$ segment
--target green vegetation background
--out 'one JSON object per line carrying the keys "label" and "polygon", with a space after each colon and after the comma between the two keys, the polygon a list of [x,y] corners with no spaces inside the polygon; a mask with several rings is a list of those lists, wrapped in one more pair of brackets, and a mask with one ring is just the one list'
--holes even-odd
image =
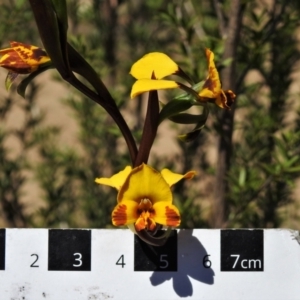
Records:
{"label": "green vegetation background", "polygon": [[[225,112],[212,105],[208,122],[198,138],[193,142],[185,144],[174,138],[174,143],[180,150],[180,155],[170,149],[170,154],[159,155],[158,151],[150,157],[152,166],[158,169],[168,167],[180,173],[193,169],[199,174],[192,182],[182,182],[174,188],[174,198],[182,214],[182,228],[247,227],[273,227],[288,226],[296,229],[300,218],[299,208],[300,197],[297,193],[300,173],[300,99],[299,95],[300,25],[300,5],[299,1],[219,0],[204,1],[178,0],[117,1],[101,0],[82,1],[68,0],[69,26],[69,41],[92,65],[106,84],[124,114],[129,116],[131,128],[136,138],[140,137],[144,117],[142,98],[130,101],[129,96],[133,78],[128,74],[132,63],[150,51],[159,51],[168,54],[189,74],[198,81],[205,79],[207,66],[203,51],[205,47],[213,49],[225,88],[231,88],[238,96],[233,110]],[[47,111],[37,114],[38,98],[42,98],[42,87],[50,83],[34,81],[30,86],[25,100],[18,96],[14,87],[8,92],[2,91],[0,97],[0,225],[10,227],[84,227],[111,228],[111,212],[116,202],[116,191],[95,185],[94,179],[104,175],[109,176],[122,169],[129,163],[128,155],[122,146],[122,137],[103,109],[70,87],[67,95],[56,96],[50,101],[58,101],[71,110],[79,129],[76,145],[69,147],[60,141],[61,128],[44,124]],[[1,48],[9,47],[9,40],[42,46],[28,1],[22,0],[1,0],[0,5],[0,34]],[[17,107],[23,111],[24,124],[18,131],[7,126],[8,115]],[[30,204],[24,202],[25,185],[33,178],[42,190]],[[170,123],[169,130],[159,133],[173,136],[172,132],[181,133],[185,129]],[[52,80],[67,87],[55,71],[48,71]],[[8,145],[7,140],[13,136],[19,151]],[[173,91],[164,94],[165,99],[174,95]]]}

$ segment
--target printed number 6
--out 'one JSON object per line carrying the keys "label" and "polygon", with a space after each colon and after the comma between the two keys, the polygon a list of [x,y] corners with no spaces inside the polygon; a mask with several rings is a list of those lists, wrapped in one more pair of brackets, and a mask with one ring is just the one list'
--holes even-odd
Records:
{"label": "printed number 6", "polygon": [[203,266],[206,268],[210,268],[212,264],[213,263],[209,260],[209,256],[212,256],[210,255],[205,255],[203,258]]}
{"label": "printed number 6", "polygon": [[80,267],[82,264],[82,254],[80,253],[75,253],[72,255],[77,256],[79,257],[75,258],[76,259],[74,260],[79,262],[77,264],[73,264],[74,267]]}
{"label": "printed number 6", "polygon": [[160,268],[164,269],[168,267],[169,266],[169,262],[165,259],[163,259],[163,257],[167,258],[169,256],[165,254],[164,255],[160,255],[160,262],[165,264],[162,266],[161,264]]}

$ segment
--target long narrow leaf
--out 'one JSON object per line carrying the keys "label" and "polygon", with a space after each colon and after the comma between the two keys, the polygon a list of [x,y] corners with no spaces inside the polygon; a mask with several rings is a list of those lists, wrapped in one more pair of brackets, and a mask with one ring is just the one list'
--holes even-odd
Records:
{"label": "long narrow leaf", "polygon": [[17,93],[24,98],[25,98],[26,89],[28,85],[35,77],[44,72],[47,70],[54,68],[52,64],[50,64],[42,67],[36,71],[32,73],[29,75],[19,83],[17,89]]}
{"label": "long narrow leaf", "polygon": [[70,66],[71,69],[78,74],[85,78],[93,87],[102,99],[106,101],[107,102],[114,101],[109,92],[101,80],[96,72],[84,58],[68,43],[67,44],[67,48]]}
{"label": "long narrow leaf", "polygon": [[173,116],[192,107],[193,105],[190,101],[182,100],[173,100],[169,102],[162,108],[162,109],[159,115],[159,124],[164,120]]}
{"label": "long narrow leaf", "polygon": [[202,121],[205,123],[207,119],[207,115],[204,114],[196,115],[191,114],[187,113],[180,113],[180,114],[172,116],[169,119],[174,122],[180,124],[196,124]]}
{"label": "long narrow leaf", "polygon": [[62,52],[62,43],[67,42],[63,40],[67,37],[60,33],[60,27],[58,23],[57,15],[53,8],[53,3],[49,0],[29,0],[36,22],[39,31],[44,47],[52,62],[55,67],[61,75],[64,78],[68,77],[70,72],[66,61],[64,56]]}

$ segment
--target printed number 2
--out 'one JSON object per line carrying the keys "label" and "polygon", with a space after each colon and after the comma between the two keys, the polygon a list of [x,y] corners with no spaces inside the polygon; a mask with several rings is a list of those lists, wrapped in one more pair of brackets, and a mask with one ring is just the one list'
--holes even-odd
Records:
{"label": "printed number 2", "polygon": [[126,265],[124,261],[124,255],[121,255],[119,259],[117,260],[116,265],[121,265],[122,267],[123,269],[125,264]]}
{"label": "printed number 2", "polygon": [[36,263],[38,260],[39,256],[37,254],[33,254],[30,256],[35,256],[36,258],[32,264],[31,263],[30,267],[39,267],[39,265],[36,265]]}
{"label": "printed number 2", "polygon": [[74,267],[80,267],[82,264],[82,254],[80,253],[75,253],[72,255],[77,256],[79,257],[75,258],[76,259],[74,260],[79,262],[77,264],[73,264]]}

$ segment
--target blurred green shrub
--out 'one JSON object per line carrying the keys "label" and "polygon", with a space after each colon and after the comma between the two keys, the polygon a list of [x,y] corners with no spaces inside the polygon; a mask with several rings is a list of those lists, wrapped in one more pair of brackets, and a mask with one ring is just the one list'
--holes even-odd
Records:
{"label": "blurred green shrub", "polygon": [[[268,6],[260,1],[187,1],[182,0],[162,1],[104,1],[96,0],[90,1],[68,0],[69,38],[71,44],[87,59],[107,85],[122,111],[126,114],[135,136],[139,136],[143,118],[143,102],[141,98],[129,101],[129,94],[133,80],[128,74],[131,64],[146,53],[152,51],[165,52],[176,60],[192,77],[206,79],[206,65],[203,50],[206,46],[214,51],[225,82],[226,69],[234,68],[234,90],[238,98],[230,118],[222,116],[214,107],[208,123],[197,140],[187,144],[175,140],[180,151],[166,157],[158,155],[151,156],[153,164],[162,167],[172,167],[179,172],[194,169],[200,174],[192,182],[176,185],[174,192],[175,201],[182,213],[182,227],[214,227],[218,224],[229,227],[277,227],[283,224],[289,226],[300,218],[295,214],[285,214],[281,207],[297,207],[300,198],[294,193],[300,170],[300,157],[299,152],[300,134],[299,95],[291,92],[292,77],[299,62],[299,42],[296,38],[300,17],[299,5],[290,1],[276,1]],[[105,174],[110,175],[128,164],[128,156],[122,149],[121,135],[111,120],[100,107],[71,88],[71,94],[58,100],[72,110],[79,129],[78,144],[70,149],[59,142],[60,128],[46,126],[43,121],[45,112],[37,115],[32,112],[37,105],[37,92],[41,87],[34,82],[27,93],[26,100],[20,99],[13,88],[10,93],[3,92],[0,98],[0,217],[4,226],[21,227],[33,226],[44,227],[111,227],[111,211],[115,204],[116,193],[95,184],[94,178]],[[12,40],[41,46],[31,11],[26,0],[0,1],[0,33],[3,49]],[[28,209],[23,202],[24,186],[28,180],[28,172],[33,173],[43,193],[36,195],[36,200],[42,203],[41,208],[34,211]],[[7,116],[18,105],[26,117],[22,129],[17,131],[6,127]],[[221,157],[224,149],[218,146],[219,137],[226,139],[229,145],[227,149],[228,165],[222,177],[216,176],[216,157]],[[224,207],[223,215],[216,221],[213,216],[217,209],[214,198],[223,181],[226,187],[220,198]],[[228,35],[231,30],[238,32],[238,39],[234,45],[235,57],[226,57]],[[241,6],[239,27],[235,29],[230,22],[233,2]],[[14,136],[21,150],[13,157],[6,143],[8,136]],[[223,125],[232,118],[232,130],[224,131]],[[35,149],[38,159],[33,159],[27,154]],[[172,125],[169,130],[180,132],[180,127]],[[165,93],[166,99],[175,92]],[[60,80],[57,75],[53,80]]]}

